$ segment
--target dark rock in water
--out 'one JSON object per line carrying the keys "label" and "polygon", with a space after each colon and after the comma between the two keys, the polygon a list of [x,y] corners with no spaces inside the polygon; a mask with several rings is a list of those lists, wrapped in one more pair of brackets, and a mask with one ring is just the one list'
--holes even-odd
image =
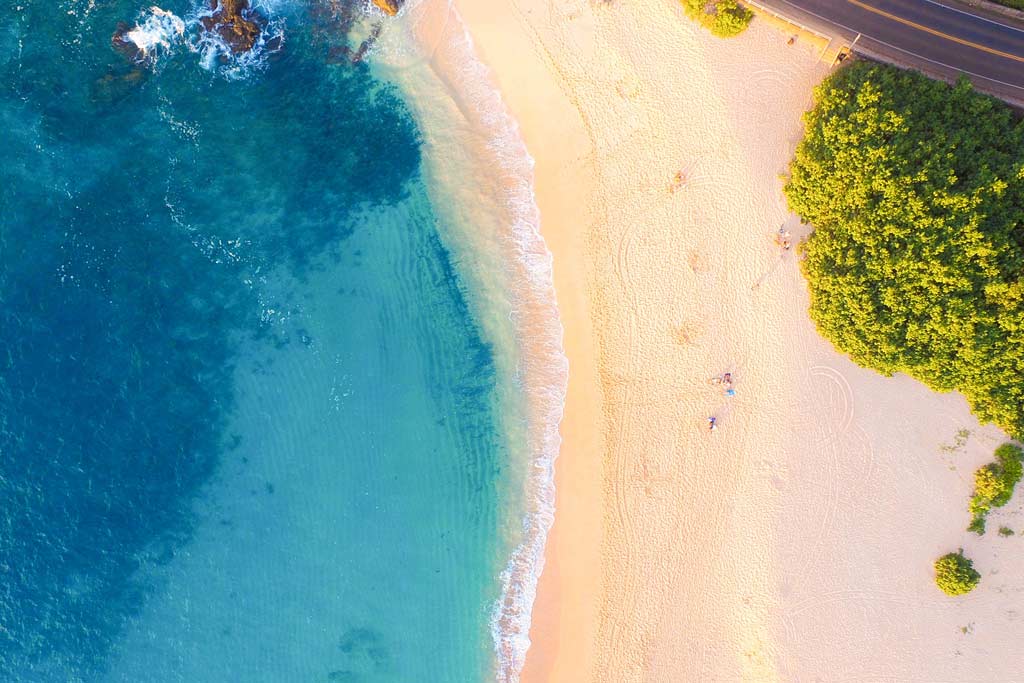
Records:
{"label": "dark rock in water", "polygon": [[126,35],[133,29],[130,25],[124,22],[118,22],[114,33],[111,38],[111,47],[132,63],[129,71],[123,73],[124,66],[112,70],[102,77],[93,82],[91,89],[92,99],[96,102],[108,104],[114,103],[123,99],[141,83],[144,77],[144,71],[142,67],[147,64],[149,55]]}
{"label": "dark rock in water", "polygon": [[387,14],[393,16],[397,14],[401,7],[402,0],[373,0],[374,5],[375,5]]}
{"label": "dark rock in water", "polygon": [[146,60],[146,53],[134,42],[126,35],[134,28],[125,22],[118,22],[114,33],[111,38],[111,44],[114,50],[118,52],[131,62],[141,63]]}
{"label": "dark rock in water", "polygon": [[282,35],[276,35],[265,42],[265,49],[268,54],[276,56],[282,49],[284,42]]}
{"label": "dark rock in water", "polygon": [[250,8],[248,0],[211,0],[210,7],[213,11],[212,15],[201,18],[200,22],[205,30],[217,33],[234,54],[246,52],[253,48],[266,25],[266,19],[256,11]]}

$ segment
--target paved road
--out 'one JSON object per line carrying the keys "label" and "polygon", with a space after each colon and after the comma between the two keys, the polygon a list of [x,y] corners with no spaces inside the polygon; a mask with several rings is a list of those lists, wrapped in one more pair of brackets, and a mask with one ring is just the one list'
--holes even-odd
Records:
{"label": "paved road", "polygon": [[1011,25],[1008,19],[991,19],[972,14],[934,0],[756,0],[761,4],[786,17],[832,35],[841,35],[849,41],[856,39],[855,51],[916,67],[933,74],[947,77],[959,72],[969,75],[976,84],[989,91],[1018,101],[1024,101],[1024,29]]}

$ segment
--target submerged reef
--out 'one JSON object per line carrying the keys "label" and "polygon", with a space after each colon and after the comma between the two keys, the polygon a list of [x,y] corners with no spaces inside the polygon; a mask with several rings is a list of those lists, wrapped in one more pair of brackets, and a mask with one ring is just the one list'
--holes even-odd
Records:
{"label": "submerged reef", "polygon": [[[312,4],[310,12],[317,39],[327,44],[327,62],[332,64],[343,63],[357,64],[363,61],[378,39],[384,27],[383,20],[364,11],[361,3],[350,0],[321,0]],[[373,0],[373,4],[390,16],[396,15],[401,8],[403,0]]]}

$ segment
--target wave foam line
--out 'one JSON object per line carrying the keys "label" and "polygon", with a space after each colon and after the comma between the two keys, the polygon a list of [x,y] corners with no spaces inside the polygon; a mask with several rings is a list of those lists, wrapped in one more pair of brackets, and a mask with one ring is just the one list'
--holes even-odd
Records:
{"label": "wave foam line", "polygon": [[529,634],[538,581],[544,566],[546,538],[554,521],[555,503],[554,465],[561,445],[559,426],[563,417],[568,378],[568,362],[563,345],[564,330],[560,320],[553,277],[553,258],[540,233],[540,214],[534,191],[534,161],[526,148],[517,122],[507,108],[487,66],[477,56],[471,36],[454,7],[449,7],[447,41],[433,56],[435,71],[448,85],[462,111],[474,128],[485,136],[488,162],[506,186],[510,230],[504,238],[512,255],[511,266],[515,288],[512,318],[516,327],[522,353],[517,373],[526,393],[528,405],[530,466],[528,476],[528,508],[523,518],[524,540],[513,552],[501,576],[502,594],[493,609],[490,623],[497,659],[497,679],[503,683],[517,683],[530,645]]}

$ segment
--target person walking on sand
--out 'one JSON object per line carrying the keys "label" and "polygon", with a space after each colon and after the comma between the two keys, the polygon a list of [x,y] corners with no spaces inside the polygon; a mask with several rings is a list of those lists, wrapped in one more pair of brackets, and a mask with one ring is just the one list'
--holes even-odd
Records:
{"label": "person walking on sand", "polygon": [[714,416],[709,416],[708,421],[709,431],[715,431],[717,428],[717,418]]}

